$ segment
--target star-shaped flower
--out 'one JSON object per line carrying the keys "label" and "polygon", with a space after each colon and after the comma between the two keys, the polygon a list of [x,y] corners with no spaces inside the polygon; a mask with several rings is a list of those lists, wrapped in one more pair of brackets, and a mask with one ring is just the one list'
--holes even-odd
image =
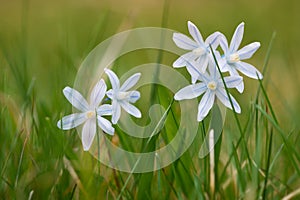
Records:
{"label": "star-shaped flower", "polygon": [[96,122],[100,128],[105,132],[111,135],[114,135],[114,129],[112,126],[111,122],[101,116],[112,115],[112,105],[104,104],[98,107],[102,100],[105,94],[107,87],[103,79],[101,79],[94,87],[90,95],[90,105],[79,92],[69,87],[64,87],[63,92],[68,101],[77,109],[82,113],[75,113],[66,116],[59,120],[57,124],[58,128],[60,128],[64,130],[68,130],[76,127],[84,123],[82,130],[82,142],[84,151],[88,151],[93,141],[96,131]]}
{"label": "star-shaped flower", "polygon": [[[245,46],[242,49],[238,50],[242,40],[244,31],[244,22],[240,23],[236,29],[234,34],[231,40],[230,46],[228,48],[228,43],[226,37],[222,34],[221,33],[220,40],[220,45],[224,53],[224,54],[221,59],[218,60],[222,72],[224,72],[228,71],[232,75],[239,75],[237,71],[239,71],[245,75],[251,78],[258,79],[256,78],[262,79],[263,77],[261,73],[252,65],[242,61],[242,60],[249,59],[257,50],[260,46],[260,42],[254,42]],[[243,92],[244,89],[244,85],[242,81],[241,83],[237,88],[239,92]]]}
{"label": "star-shaped flower", "polygon": [[189,64],[189,63],[194,61],[195,67],[203,74],[207,68],[209,62],[213,62],[213,60],[210,49],[210,44],[213,50],[215,50],[219,44],[219,39],[220,33],[216,32],[212,34],[204,41],[200,32],[196,26],[192,22],[188,21],[188,26],[189,32],[193,39],[193,40],[187,36],[183,34],[179,33],[173,33],[173,40],[177,46],[181,48],[186,50],[190,50],[190,52],[186,53],[181,56],[173,63],[173,67],[176,68],[187,66],[186,67],[192,78],[192,83],[195,83],[198,77],[197,73],[194,72]]}
{"label": "star-shaped flower", "polygon": [[133,75],[126,80],[120,88],[120,83],[119,79],[115,73],[111,70],[105,68],[105,72],[108,76],[111,83],[112,89],[111,89],[106,93],[108,97],[112,100],[112,123],[115,124],[117,123],[120,117],[121,113],[121,107],[127,112],[132,115],[138,118],[142,117],[141,116],[141,113],[139,109],[132,105],[131,103],[135,103],[140,97],[140,93],[139,92],[135,90],[131,91],[127,91],[131,88],[136,84],[139,79],[141,75],[141,73],[137,73]]}
{"label": "star-shaped flower", "polygon": [[[187,86],[178,91],[174,96],[175,100],[191,99],[196,98],[204,93],[204,94],[198,106],[198,112],[197,121],[201,121],[205,118],[212,107],[215,101],[216,96],[227,108],[232,109],[231,104],[225,89],[219,72],[218,71],[216,66],[212,63],[208,66],[210,74],[206,72],[202,75],[199,71],[199,79],[201,82]],[[230,76],[228,77],[224,77],[225,83],[228,88],[233,88],[240,84],[243,78],[240,76]],[[242,112],[239,105],[232,95],[230,95],[234,108],[237,113]]]}

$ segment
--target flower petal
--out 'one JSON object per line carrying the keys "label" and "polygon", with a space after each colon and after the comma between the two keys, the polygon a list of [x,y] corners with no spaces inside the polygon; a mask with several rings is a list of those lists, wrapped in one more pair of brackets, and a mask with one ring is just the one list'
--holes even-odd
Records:
{"label": "flower petal", "polygon": [[135,103],[140,97],[140,92],[138,91],[131,91],[129,95],[128,101],[131,103]]}
{"label": "flower petal", "polygon": [[238,51],[236,52],[238,53],[241,60],[248,59],[255,53],[260,46],[260,43],[258,42],[254,42],[252,43],[247,45]]}
{"label": "flower petal", "polygon": [[198,71],[202,72],[200,73],[205,73],[206,69],[207,69],[208,61],[208,56],[209,55],[205,54],[201,56],[200,56],[195,63],[196,64],[195,67],[197,67]]}
{"label": "flower petal", "polygon": [[206,85],[203,83],[197,83],[195,84],[189,85],[181,89],[174,95],[174,99],[176,100],[191,99],[195,98],[199,96],[204,93],[207,89]]}
{"label": "flower petal", "polygon": [[193,38],[199,45],[203,45],[204,43],[202,36],[200,32],[196,26],[190,21],[188,21],[188,26],[189,32]]}
{"label": "flower petal", "polygon": [[97,116],[105,116],[112,115],[113,113],[112,105],[106,104],[104,104],[100,106],[97,110]]}
{"label": "flower petal", "polygon": [[138,81],[140,79],[141,73],[136,73],[134,74],[127,79],[123,84],[120,89],[120,91],[126,91],[133,87]]}
{"label": "flower petal", "polygon": [[138,118],[141,118],[141,114],[140,110],[128,102],[126,101],[121,101],[119,102],[122,107],[125,111],[131,115],[132,115]]}
{"label": "flower petal", "polygon": [[209,68],[210,78],[211,76],[214,80],[220,77],[220,74],[217,68],[216,64],[213,63],[209,63],[208,70]]}
{"label": "flower petal", "polygon": [[[240,76],[227,76],[229,77],[224,77],[225,85],[226,83],[227,88],[234,88],[238,86],[243,80],[244,79]],[[222,80],[220,79],[219,78],[219,83],[222,83],[223,84]]]}
{"label": "flower petal", "polygon": [[223,59],[218,60],[218,62],[221,72],[228,72],[229,70],[229,68],[231,68],[229,64],[228,66],[227,60],[225,58],[221,58]]}
{"label": "flower petal", "polygon": [[244,91],[244,82],[242,81],[236,88],[240,94],[241,93]]}
{"label": "flower petal", "polygon": [[[236,69],[235,65],[231,64],[233,65],[228,65],[229,72],[230,76],[240,76],[237,70]],[[236,88],[240,94],[241,93],[244,91],[244,82],[243,81],[237,86],[236,87]]]}
{"label": "flower petal", "polygon": [[229,70],[229,68],[231,68],[228,64],[226,58],[224,57],[220,59],[219,58],[218,62],[221,72],[228,72]]}
{"label": "flower petal", "polygon": [[65,87],[63,90],[64,95],[67,99],[73,106],[79,110],[84,112],[88,110],[89,108],[89,106],[87,102],[83,96],[76,90],[69,87]]}
{"label": "flower petal", "polygon": [[205,118],[212,107],[214,103],[215,95],[215,93],[208,90],[203,96],[198,106],[198,113],[197,120],[200,121],[201,121]]}
{"label": "flower petal", "polygon": [[204,73],[199,75],[198,80],[202,81],[203,82],[206,84],[210,82],[211,81],[211,77],[208,73],[207,71]]}
{"label": "flower petal", "polygon": [[113,113],[112,114],[112,123],[115,124],[117,123],[120,117],[121,113],[121,106],[116,102],[118,101],[113,101],[112,104]]}
{"label": "flower petal", "polygon": [[[216,94],[219,100],[227,107],[231,109],[232,109],[230,101],[226,92],[225,89],[219,88],[216,90]],[[232,95],[230,95],[230,97],[232,101],[235,111],[235,112],[240,113],[241,113],[241,109],[238,103]]]}
{"label": "flower petal", "polygon": [[82,132],[82,142],[84,151],[88,151],[89,150],[91,146],[96,133],[96,120],[94,119],[91,119],[87,120],[83,127]]}
{"label": "flower petal", "polygon": [[111,122],[108,120],[100,116],[97,116],[98,126],[106,133],[110,135],[114,135],[115,130],[112,126]]}
{"label": "flower petal", "polygon": [[257,78],[262,79],[263,77],[263,76],[253,65],[243,62],[242,63],[241,61],[236,63],[236,69],[238,70],[247,76],[254,79],[259,79]]}
{"label": "flower petal", "polygon": [[119,90],[120,86],[119,78],[118,77],[113,71],[109,69],[105,69],[105,73],[108,75],[111,85],[114,90]]}
{"label": "flower petal", "polygon": [[181,55],[178,59],[174,61],[173,66],[174,68],[178,68],[186,66],[186,63],[187,61],[191,61],[195,59],[196,58],[194,54],[192,53],[194,52],[188,52],[188,53]]}
{"label": "flower petal", "polygon": [[177,46],[183,49],[188,50],[192,50],[198,47],[197,43],[191,39],[187,36],[183,34],[179,33],[174,33],[173,36],[173,40]]}
{"label": "flower petal", "polygon": [[114,95],[112,94],[114,93],[113,89],[111,89],[107,91],[106,94],[108,97],[109,98],[112,100]]}
{"label": "flower petal", "polygon": [[86,117],[85,113],[76,113],[69,115],[65,116],[60,120],[57,123],[57,127],[63,130],[68,130],[76,127],[80,125],[86,121]]}
{"label": "flower petal", "polygon": [[91,93],[90,98],[91,106],[92,108],[96,108],[101,102],[105,95],[107,87],[103,79],[101,79],[94,87]]}
{"label": "flower petal", "polygon": [[228,51],[228,42],[226,38],[223,34],[220,34],[219,39],[220,45],[225,55]]}
{"label": "flower petal", "polygon": [[236,52],[239,46],[240,45],[243,38],[244,30],[244,22],[243,22],[239,24],[235,31],[233,36],[231,40],[230,47],[229,49],[231,53]]}
{"label": "flower petal", "polygon": [[[216,62],[219,64],[220,67],[220,65],[219,61],[222,60],[222,57],[219,51],[217,50],[213,50],[213,53],[212,55],[212,52],[209,52],[208,56],[209,60],[209,62],[215,65],[216,65]],[[215,55],[216,61],[215,60],[213,55],[214,54]]]}
{"label": "flower petal", "polygon": [[206,38],[205,43],[208,47],[210,49],[209,45],[210,46],[211,44],[212,49],[216,49],[219,44],[219,40],[220,38],[218,37],[222,34],[220,32],[216,32],[210,35]]}
{"label": "flower petal", "polygon": [[190,75],[191,75],[192,79],[192,83],[194,84],[197,80],[198,78],[201,74],[201,73],[196,66],[198,65],[197,63],[190,61],[189,60],[186,64],[186,68]]}

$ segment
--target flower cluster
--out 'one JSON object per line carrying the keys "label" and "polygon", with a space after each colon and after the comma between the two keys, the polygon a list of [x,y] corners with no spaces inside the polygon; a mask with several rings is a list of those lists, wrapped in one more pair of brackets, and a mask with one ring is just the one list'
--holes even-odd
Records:
{"label": "flower cluster", "polygon": [[[175,100],[192,99],[204,94],[198,106],[198,111],[197,120],[202,121],[207,115],[216,100],[216,96],[227,108],[233,109],[232,104],[237,113],[241,113],[241,109],[239,105],[232,95],[228,95],[225,89],[224,82],[227,88],[236,88],[241,93],[243,92],[244,88],[243,78],[239,75],[238,71],[247,76],[254,79],[262,79],[263,77],[261,73],[253,66],[243,61],[244,60],[250,58],[260,46],[260,42],[253,42],[238,50],[242,40],[244,31],[244,23],[239,24],[234,33],[229,46],[226,38],[222,33],[218,32],[213,33],[204,41],[199,29],[190,21],[188,23],[188,29],[192,39],[184,34],[178,33],[173,33],[173,40],[178,47],[189,51],[178,58],[173,64],[173,68],[185,67],[191,76],[191,80],[192,84],[185,87],[178,91],[174,96]],[[228,72],[230,76],[225,76],[223,82],[219,69],[223,73]],[[221,54],[217,49],[219,45],[221,47],[223,54]]]}
{"label": "flower cluster", "polygon": [[[241,94],[244,90],[243,77],[239,75],[239,72],[253,79],[263,79],[262,74],[253,66],[243,61],[251,57],[260,46],[260,42],[254,42],[239,49],[243,37],[244,29],[244,23],[240,23],[236,29],[229,45],[225,36],[221,32],[216,32],[210,35],[204,40],[199,30],[193,23],[188,21],[188,29],[191,37],[178,33],[173,33],[173,40],[178,47],[188,51],[172,63],[174,68],[185,67],[191,76],[191,84],[179,90],[174,97],[175,100],[193,99],[203,95],[198,107],[197,121],[201,121],[207,116],[217,99],[227,107],[234,110],[235,112],[240,113],[241,109],[238,103],[232,95],[227,92],[226,88],[236,88]],[[131,104],[136,102],[140,97],[140,93],[135,90],[130,90],[140,79],[141,73],[136,73],[130,77],[121,85],[118,77],[112,70],[104,69],[110,81],[112,88],[107,91],[107,87],[103,79],[96,84],[90,93],[89,102],[77,91],[69,87],[64,87],[63,92],[68,101],[80,112],[71,114],[64,117],[58,121],[57,126],[64,130],[69,130],[83,124],[81,136],[83,147],[85,151],[89,150],[92,144],[98,126],[107,134],[114,135],[115,131],[113,125],[117,123],[120,118],[122,109],[135,117],[140,118],[141,114],[140,110]],[[111,104],[104,104],[104,98],[105,94],[111,100]],[[105,116],[111,116],[111,121],[103,117]]]}
{"label": "flower cluster", "polygon": [[[63,88],[63,93],[69,102],[80,112],[71,114],[64,117],[58,121],[57,126],[65,131],[76,127],[84,123],[82,130],[82,140],[83,148],[86,152],[89,150],[93,141],[96,131],[97,125],[106,133],[113,136],[115,131],[112,125],[117,123],[121,114],[121,107],[130,114],[138,118],[141,118],[141,113],[138,108],[131,104],[136,102],[140,98],[140,94],[137,90],[129,91],[138,81],[141,75],[140,73],[137,73],[128,78],[120,88],[120,80],[112,70],[106,69],[105,72],[108,76],[112,87],[113,88],[107,91],[107,87],[103,79],[102,79],[95,85],[90,94],[89,104],[85,99],[78,91],[69,87]],[[111,99],[112,104],[102,104],[105,94]],[[102,116],[112,115],[111,122]]]}

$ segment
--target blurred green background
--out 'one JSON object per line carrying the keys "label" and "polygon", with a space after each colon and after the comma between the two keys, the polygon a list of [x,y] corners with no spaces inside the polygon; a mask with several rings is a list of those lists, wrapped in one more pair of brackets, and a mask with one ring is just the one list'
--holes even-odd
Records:
{"label": "blurred green background", "polygon": [[[245,21],[245,32],[242,46],[255,41],[261,42],[261,47],[249,62],[262,70],[269,43],[275,30],[276,36],[267,70],[263,81],[282,129],[289,133],[294,132],[294,141],[299,141],[300,119],[300,59],[299,55],[300,37],[300,1],[296,0],[212,0],[208,1],[200,0],[153,0],[149,1],[135,0],[118,1],[114,0],[54,0],[50,1],[36,0],[0,0],[0,133],[0,168],[1,173],[0,194],[4,193],[4,198],[22,198],[23,193],[28,195],[32,188],[39,194],[56,194],[58,198],[71,193],[75,183],[83,194],[106,194],[108,189],[113,194],[118,194],[118,177],[123,184],[128,174],[116,173],[104,167],[100,171],[103,176],[109,176],[103,185],[102,177],[95,177],[94,168],[97,162],[86,153],[82,153],[80,140],[75,130],[68,132],[60,131],[56,126],[57,121],[63,114],[71,112],[71,106],[62,94],[62,90],[66,85],[72,86],[81,63],[92,49],[103,40],[119,32],[138,27],[166,27],[188,35],[187,22],[189,20],[196,24],[205,38],[214,31],[221,31],[230,39],[239,22]],[[298,176],[288,161],[287,154],[280,157],[274,170],[274,182],[281,178],[283,183],[278,186],[287,185],[283,193],[274,186],[274,193],[282,195],[292,191],[299,183]],[[243,95],[233,92],[242,107],[243,114],[239,116],[243,124],[255,99],[258,82],[245,77],[245,90]],[[264,152],[257,160],[262,160],[262,169],[266,161],[268,135],[263,137],[254,157],[260,150]],[[189,186],[176,181],[173,190],[173,197],[182,191],[187,196]],[[177,57],[166,53],[163,58],[162,63],[170,65]],[[139,57],[138,61],[130,57],[124,65],[132,66],[146,62]],[[235,126],[232,119],[232,114],[228,114],[229,118],[225,123],[228,130]],[[274,152],[278,150],[283,142],[277,134]],[[156,59],[158,52],[148,52],[150,58]],[[182,158],[191,169],[194,165]],[[152,192],[159,196],[160,190],[155,190],[156,186]],[[65,161],[65,157],[73,161],[72,165]],[[168,174],[168,170],[156,172],[158,177],[161,172]],[[71,165],[79,175],[79,179],[74,174]],[[260,133],[268,132],[269,128],[263,128]],[[89,177],[101,178],[99,182]],[[195,168],[201,172],[200,164]],[[233,189],[225,192],[230,195]],[[135,186],[131,191],[135,195]],[[149,185],[143,184],[144,190]],[[22,184],[21,188],[13,187]],[[176,164],[169,168],[177,168]],[[263,180],[260,176],[258,184]],[[138,102],[138,107],[144,104]],[[194,177],[193,171],[189,176]],[[200,148],[194,144],[195,149]]]}

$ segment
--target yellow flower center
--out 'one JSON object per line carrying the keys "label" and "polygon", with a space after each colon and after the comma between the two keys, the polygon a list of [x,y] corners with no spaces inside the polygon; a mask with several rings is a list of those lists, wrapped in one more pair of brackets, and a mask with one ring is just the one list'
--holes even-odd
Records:
{"label": "yellow flower center", "polygon": [[230,58],[230,62],[236,62],[240,61],[240,58],[238,54],[236,53],[232,54],[231,53],[229,60]]}
{"label": "yellow flower center", "polygon": [[199,47],[195,49],[194,48],[193,53],[199,56],[203,55],[205,52],[205,50],[201,47]]}
{"label": "yellow flower center", "polygon": [[216,82],[212,81],[208,83],[207,87],[211,90],[215,90],[217,87],[217,86]]}
{"label": "yellow flower center", "polygon": [[95,117],[95,111],[88,111],[86,114],[87,118],[90,119]]}
{"label": "yellow flower center", "polygon": [[128,98],[129,94],[129,92],[119,92],[117,95],[117,99],[119,100],[123,100]]}

